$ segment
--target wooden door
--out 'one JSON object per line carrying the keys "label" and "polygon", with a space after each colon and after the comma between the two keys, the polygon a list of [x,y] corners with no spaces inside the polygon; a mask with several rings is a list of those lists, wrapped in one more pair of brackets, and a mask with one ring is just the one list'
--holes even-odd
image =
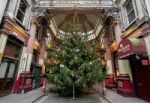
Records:
{"label": "wooden door", "polygon": [[143,99],[148,100],[150,101],[150,66],[145,66],[141,64],[143,63],[139,62],[137,64],[136,72],[137,84],[138,92],[138,96]]}

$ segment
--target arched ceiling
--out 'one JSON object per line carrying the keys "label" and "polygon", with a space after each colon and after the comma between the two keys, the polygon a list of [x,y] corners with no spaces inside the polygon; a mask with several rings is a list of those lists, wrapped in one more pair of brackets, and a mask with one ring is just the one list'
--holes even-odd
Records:
{"label": "arched ceiling", "polygon": [[83,33],[86,32],[86,33],[94,30],[100,22],[100,19],[103,19],[98,17],[94,14],[90,14],[76,13],[71,13],[69,14],[59,14],[53,17],[55,18],[52,19],[56,26],[58,27],[56,28],[64,32],[69,32],[69,28],[68,27],[74,28],[78,27],[78,31]]}
{"label": "arched ceiling", "polygon": [[99,21],[99,18],[93,14],[77,14],[71,13],[73,14],[67,14],[69,15],[62,14],[58,15],[53,18],[54,19],[56,24],[58,28],[59,29],[66,32],[67,30],[67,26],[68,28],[69,23],[75,23],[72,25],[76,25],[77,27],[77,25],[81,27],[81,32],[89,31],[93,30],[98,22],[96,21]]}
{"label": "arched ceiling", "polygon": [[[33,8],[34,14],[33,16],[38,17],[42,17],[46,18],[47,24],[52,30],[55,36],[59,38],[60,36],[60,35],[71,32],[73,30],[82,33],[80,34],[85,34],[89,35],[89,39],[91,39],[96,38],[97,34],[98,36],[102,28],[105,23],[106,19],[110,16],[115,15],[118,10],[115,6],[113,0],[39,0],[38,4]],[[72,28],[72,30],[71,30],[70,28]]]}

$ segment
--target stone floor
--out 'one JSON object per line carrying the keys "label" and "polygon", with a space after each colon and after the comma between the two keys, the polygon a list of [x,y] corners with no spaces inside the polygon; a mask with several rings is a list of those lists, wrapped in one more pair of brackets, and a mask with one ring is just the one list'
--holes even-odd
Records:
{"label": "stone floor", "polygon": [[[74,99],[71,98],[73,97],[66,97],[66,98],[59,96],[56,94],[49,94],[44,96],[42,95],[44,94],[41,90],[41,88],[34,90],[30,92],[23,94],[11,94],[4,97],[0,98],[0,103],[31,103],[38,98],[42,96],[43,96],[43,97],[34,102],[35,103],[150,103],[150,102],[145,101],[138,98],[128,97],[124,97],[115,92],[116,91],[106,89],[106,94],[105,98],[96,92],[93,92],[89,95],[85,95],[78,97],[77,97]],[[97,86],[98,89],[101,86]]]}
{"label": "stone floor", "polygon": [[44,95],[40,87],[39,89],[33,90],[33,91],[22,94],[11,94],[0,98],[0,103],[31,103],[35,100],[43,95]]}
{"label": "stone floor", "polygon": [[49,95],[47,99],[43,102],[41,103],[101,103],[98,97],[94,95],[87,95],[79,97],[77,97],[74,99],[71,97],[61,97],[57,95]]}
{"label": "stone floor", "polygon": [[46,97],[45,98],[44,100],[37,102],[38,103],[150,103],[150,102],[145,101],[137,98],[129,97],[124,97],[118,94],[114,91],[110,90],[108,90],[107,89],[105,98],[100,95],[96,93],[91,95],[86,95],[79,97],[78,97],[73,100],[71,97],[69,98],[66,97],[66,98],[56,95],[52,94],[50,94]]}
{"label": "stone floor", "polygon": [[120,95],[114,91],[110,90],[107,89],[106,92],[106,96],[105,97],[112,103],[150,103],[150,102],[145,101],[141,99],[132,97],[125,97]]}

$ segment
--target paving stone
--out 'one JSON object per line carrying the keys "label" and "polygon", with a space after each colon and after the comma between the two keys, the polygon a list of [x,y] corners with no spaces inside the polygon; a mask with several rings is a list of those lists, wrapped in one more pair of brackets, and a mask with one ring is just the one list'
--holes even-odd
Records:
{"label": "paving stone", "polygon": [[56,95],[49,95],[49,96],[45,102],[42,103],[101,103],[98,97],[97,96],[87,95],[79,97],[77,97],[74,99],[71,97],[63,97]]}

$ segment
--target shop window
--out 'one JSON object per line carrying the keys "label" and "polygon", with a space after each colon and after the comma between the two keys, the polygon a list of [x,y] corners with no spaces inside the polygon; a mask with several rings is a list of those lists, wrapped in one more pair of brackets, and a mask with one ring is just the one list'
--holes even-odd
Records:
{"label": "shop window", "polygon": [[18,59],[20,55],[20,53],[21,47],[10,41],[7,41],[6,48],[5,46],[4,56],[10,57]]}
{"label": "shop window", "polygon": [[9,78],[13,78],[15,70],[15,68],[16,64],[14,63],[10,63],[10,67],[8,68],[10,68],[7,76]]}
{"label": "shop window", "polygon": [[8,64],[7,62],[1,62],[0,67],[0,79],[5,77],[6,72]]}
{"label": "shop window", "polygon": [[38,59],[38,52],[34,50],[33,52],[32,63],[36,63]]}
{"label": "shop window", "polygon": [[28,7],[28,5],[26,1],[25,0],[21,0],[20,3],[19,7],[16,18],[17,18],[18,21],[22,23],[24,22],[26,11]]}
{"label": "shop window", "polygon": [[128,23],[131,24],[136,18],[135,12],[134,9],[132,0],[127,0],[126,4],[124,6],[126,10],[126,14],[128,19]]}

